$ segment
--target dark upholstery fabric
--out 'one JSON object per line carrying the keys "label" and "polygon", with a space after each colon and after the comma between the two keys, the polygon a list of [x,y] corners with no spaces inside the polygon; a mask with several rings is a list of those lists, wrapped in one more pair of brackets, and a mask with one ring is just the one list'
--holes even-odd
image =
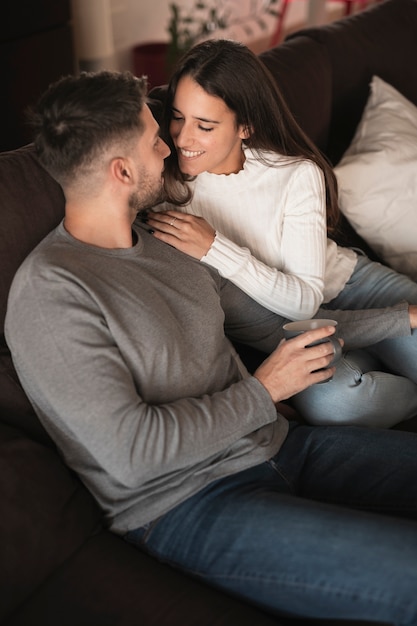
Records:
{"label": "dark upholstery fabric", "polygon": [[92,539],[51,579],[42,587],[36,597],[13,616],[7,626],[26,626],[31,623],[46,626],[128,626],[132,625],[161,626],[278,626],[279,621],[189,578],[158,562],[110,533],[102,533]]}
{"label": "dark upholstery fabric", "polygon": [[[299,81],[286,72],[282,87],[295,116],[302,127],[325,153],[335,166],[349,145],[359,122],[370,91],[370,82],[373,75],[377,75],[400,91],[407,98],[417,105],[417,83],[414,59],[417,40],[417,0],[389,0],[375,5],[366,11],[324,26],[301,30],[291,35],[287,40],[288,53],[294,54],[299,48],[301,55],[296,63],[304,67],[304,72]],[[382,261],[368,244],[357,233],[343,215],[339,227],[333,238],[340,244],[360,248],[373,260]],[[312,125],[310,119],[312,115],[327,121],[326,132]],[[274,58],[274,51],[269,51],[259,56],[274,68],[278,62]],[[297,84],[297,102],[293,102],[284,81]],[[327,74],[327,82],[321,75],[321,70]],[[321,60],[318,53],[318,47],[321,51]],[[278,77],[280,69],[276,67]]]}
{"label": "dark upholstery fabric", "polygon": [[[332,101],[328,143],[325,147],[325,151],[335,166],[350,143],[368,97],[371,78],[375,74],[393,86],[417,105],[417,85],[415,64],[417,32],[417,0],[386,0],[363,12],[319,28],[308,29],[297,32],[290,39],[291,43],[306,36],[325,47],[331,67]],[[305,106],[309,107],[310,101],[306,98]]]}
{"label": "dark upholstery fabric", "polygon": [[36,441],[55,448],[55,446],[36,416],[28,399],[20,384],[8,350],[4,349],[0,354],[0,419],[2,423],[15,427],[19,427],[24,432]]}
{"label": "dark upholstery fabric", "polygon": [[64,210],[64,200],[61,188],[45,171],[39,164],[34,154],[33,146],[27,146],[17,150],[0,153],[0,294],[0,337],[3,333],[8,291],[15,272],[25,257],[46,234],[62,219]]}
{"label": "dark upholstery fabric", "polygon": [[56,453],[24,436],[19,431],[0,424],[0,497],[2,513],[0,517],[0,621],[33,593],[34,588],[41,584],[97,530],[102,515],[92,498],[78,480],[60,460]]}
{"label": "dark upholstery fabric", "polygon": [[14,274],[25,257],[50,230],[62,219],[64,210],[64,198],[61,188],[45,171],[38,162],[34,153],[33,146],[26,146],[17,150],[0,153],[0,332],[0,414],[3,422],[22,427],[38,440],[45,442],[50,441],[34,413],[21,387],[12,364],[9,351],[4,336],[4,322],[6,311],[8,294]]}
{"label": "dark upholstery fabric", "polygon": [[279,54],[275,48],[259,54],[262,61],[275,78],[280,89],[291,111],[299,125],[316,144],[320,148],[324,150],[327,146],[332,100],[332,78],[330,61],[326,48],[319,43],[305,37],[299,37],[290,42],[284,42],[279,48]]}

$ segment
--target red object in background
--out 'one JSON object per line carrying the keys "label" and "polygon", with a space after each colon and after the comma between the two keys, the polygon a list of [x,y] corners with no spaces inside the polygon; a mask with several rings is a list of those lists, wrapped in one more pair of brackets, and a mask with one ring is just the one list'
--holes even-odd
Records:
{"label": "red object in background", "polygon": [[148,78],[149,88],[159,86],[167,83],[169,78],[169,73],[167,65],[167,59],[168,43],[164,42],[151,43],[139,44],[133,48],[133,63],[134,75],[139,76],[146,75]]}

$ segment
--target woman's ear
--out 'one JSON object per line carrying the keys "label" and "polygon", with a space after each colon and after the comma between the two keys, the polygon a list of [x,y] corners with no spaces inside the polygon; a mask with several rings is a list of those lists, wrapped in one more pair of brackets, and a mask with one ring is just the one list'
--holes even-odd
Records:
{"label": "woman's ear", "polygon": [[240,138],[244,140],[249,138],[250,137],[252,133],[252,129],[248,126],[242,126],[241,129],[240,136],[239,134]]}

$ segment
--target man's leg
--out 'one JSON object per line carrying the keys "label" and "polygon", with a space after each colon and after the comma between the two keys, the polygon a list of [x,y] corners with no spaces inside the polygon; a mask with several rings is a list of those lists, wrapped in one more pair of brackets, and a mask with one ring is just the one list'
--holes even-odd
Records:
{"label": "man's leg", "polygon": [[[169,513],[148,528],[131,532],[127,538],[161,559],[211,584],[249,600],[275,613],[321,618],[367,619],[391,622],[403,626],[417,626],[417,522],[393,516],[417,517],[417,438],[411,434],[380,430],[296,426],[292,429],[281,451],[269,462],[216,482]],[[387,513],[386,517],[352,507]]]}

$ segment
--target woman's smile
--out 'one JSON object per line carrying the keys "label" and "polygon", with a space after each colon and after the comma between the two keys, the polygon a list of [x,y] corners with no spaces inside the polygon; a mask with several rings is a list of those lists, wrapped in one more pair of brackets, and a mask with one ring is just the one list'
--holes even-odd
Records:
{"label": "woman's smile", "polygon": [[192,151],[181,148],[177,148],[179,154],[178,155],[179,157],[183,157],[187,159],[192,159],[200,156],[205,153],[203,152],[205,151]]}
{"label": "woman's smile", "polygon": [[229,174],[238,171],[242,168],[242,141],[246,136],[242,126],[237,124],[235,112],[229,109],[222,99],[207,93],[194,79],[187,75],[179,80],[175,94],[170,125],[170,133],[176,147],[180,169],[185,174],[195,176],[205,171],[215,174]]}

